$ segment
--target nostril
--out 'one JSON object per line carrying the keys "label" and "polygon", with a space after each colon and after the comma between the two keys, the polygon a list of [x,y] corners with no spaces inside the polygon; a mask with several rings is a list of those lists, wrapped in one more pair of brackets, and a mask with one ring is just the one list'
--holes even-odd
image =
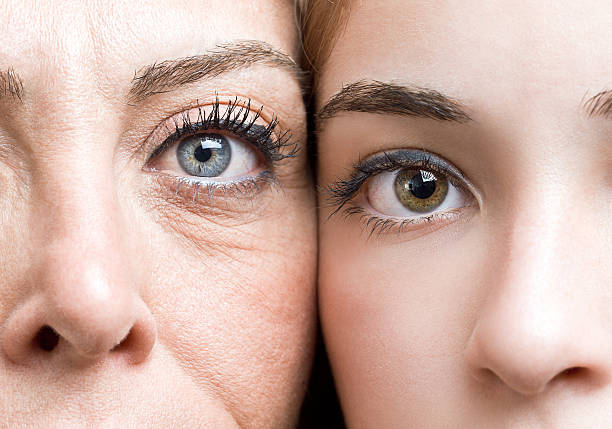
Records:
{"label": "nostril", "polygon": [[559,376],[566,377],[579,376],[580,374],[578,373],[583,372],[584,372],[585,368],[577,367],[573,367],[565,370],[559,374]]}
{"label": "nostril", "polygon": [[132,343],[134,342],[133,337],[134,336],[132,330],[130,330],[126,336],[116,345],[111,349],[111,352],[116,351],[121,351],[124,349],[129,349]]}
{"label": "nostril", "polygon": [[554,379],[561,380],[567,380],[565,381],[575,380],[579,381],[581,379],[586,379],[590,377],[590,372],[588,368],[582,367],[573,367],[566,369],[555,376]]}
{"label": "nostril", "polygon": [[55,349],[59,341],[59,336],[52,328],[48,326],[43,326],[38,332],[35,339],[36,344],[43,350],[49,352]]}
{"label": "nostril", "polygon": [[551,382],[567,384],[569,386],[573,386],[574,388],[589,389],[596,387],[605,381],[598,373],[591,368],[578,366],[574,367],[570,367],[559,373],[551,380]]}

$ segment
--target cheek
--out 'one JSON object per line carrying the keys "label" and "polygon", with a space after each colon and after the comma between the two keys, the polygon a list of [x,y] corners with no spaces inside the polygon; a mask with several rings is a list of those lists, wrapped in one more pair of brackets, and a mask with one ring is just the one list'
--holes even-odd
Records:
{"label": "cheek", "polygon": [[232,409],[273,426],[271,422],[294,414],[305,385],[312,354],[315,323],[315,290],[316,244],[314,215],[300,205],[313,204],[309,195],[291,200],[293,192],[288,191],[286,200],[276,199],[266,206],[265,214],[248,222],[227,224],[208,222],[193,214],[183,214],[183,222],[172,229],[151,223],[151,249],[155,249],[154,275],[150,293],[150,306],[158,322],[160,343],[175,358],[177,363],[201,389],[214,391]]}
{"label": "cheek", "polygon": [[407,417],[413,421],[419,410],[437,408],[441,397],[446,397],[446,403],[452,403],[464,372],[463,352],[476,319],[475,309],[485,289],[476,279],[482,279],[486,255],[482,250],[483,230],[465,225],[446,228],[410,241],[400,241],[399,236],[393,235],[367,238],[367,233],[360,236],[356,225],[343,225],[341,221],[335,220],[322,225],[320,241],[320,304],[323,329],[344,407],[371,421],[393,426]]}

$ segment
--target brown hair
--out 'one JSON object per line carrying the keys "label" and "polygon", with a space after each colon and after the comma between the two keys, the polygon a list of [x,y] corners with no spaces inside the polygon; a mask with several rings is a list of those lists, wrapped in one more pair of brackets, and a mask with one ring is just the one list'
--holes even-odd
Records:
{"label": "brown hair", "polygon": [[349,0],[300,0],[302,29],[303,37],[303,44],[305,56],[303,63],[303,68],[317,72],[320,70],[329,56],[336,40],[344,28],[349,15]]}

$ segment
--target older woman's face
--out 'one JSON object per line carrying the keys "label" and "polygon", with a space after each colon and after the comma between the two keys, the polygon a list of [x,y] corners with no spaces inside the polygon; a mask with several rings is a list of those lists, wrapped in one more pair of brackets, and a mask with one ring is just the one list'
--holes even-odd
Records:
{"label": "older woman's face", "polygon": [[0,10],[2,41],[0,48],[0,234],[2,238],[0,304],[0,415],[9,427],[135,426],[148,427],[286,427],[295,421],[310,363],[314,310],[314,204],[304,156],[304,109],[294,61],[298,46],[291,1],[253,1],[233,2],[209,0],[198,2],[40,2],[4,2]]}
{"label": "older woman's face", "polygon": [[330,206],[322,210],[320,234],[320,300],[323,328],[347,421],[351,427],[481,428],[486,427],[610,427],[612,423],[612,268],[612,94],[606,91],[612,83],[611,9],[609,2],[473,1],[371,1],[354,2],[349,21],[320,77],[318,100],[321,132],[318,144],[320,185],[332,184]]}

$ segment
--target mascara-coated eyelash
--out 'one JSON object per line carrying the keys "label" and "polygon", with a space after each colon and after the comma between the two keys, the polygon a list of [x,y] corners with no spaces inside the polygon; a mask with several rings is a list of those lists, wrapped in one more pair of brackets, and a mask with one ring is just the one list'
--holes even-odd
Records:
{"label": "mascara-coated eyelash", "polygon": [[370,235],[395,230],[399,233],[410,228],[414,229],[426,224],[438,226],[456,220],[464,208],[474,206],[475,200],[472,186],[458,169],[441,157],[425,151],[412,149],[399,149],[378,153],[354,165],[354,173],[347,179],[336,182],[327,187],[331,202],[335,208],[330,216],[342,211],[345,216],[358,215],[363,222],[364,228],[370,231]]}
{"label": "mascara-coated eyelash", "polygon": [[169,119],[153,135],[153,149],[145,164],[145,170],[160,173],[159,180],[171,185],[177,195],[191,186],[194,199],[202,186],[206,188],[206,195],[253,195],[262,188],[258,185],[266,183],[275,183],[274,166],[283,159],[295,157],[298,151],[297,146],[291,140],[291,131],[281,130],[276,115],[266,121],[262,116],[263,106],[256,111],[252,110],[250,99],[241,101],[237,97],[222,103],[217,96],[212,104],[191,108]]}
{"label": "mascara-coated eyelash", "polygon": [[[205,106],[199,106],[193,109],[188,109],[172,120],[174,129],[166,128],[167,136],[162,144],[156,147],[148,158],[149,161],[175,143],[185,137],[206,131],[225,131],[242,138],[254,145],[260,150],[268,161],[277,162],[287,158],[295,157],[298,151],[297,145],[291,142],[291,130],[279,130],[279,120],[275,115],[264,125],[256,124],[261,117],[264,107],[260,107],[254,114],[251,108],[251,99],[240,100],[236,97],[223,105],[217,96],[208,115],[204,110]],[[190,112],[197,108],[195,121]]]}

